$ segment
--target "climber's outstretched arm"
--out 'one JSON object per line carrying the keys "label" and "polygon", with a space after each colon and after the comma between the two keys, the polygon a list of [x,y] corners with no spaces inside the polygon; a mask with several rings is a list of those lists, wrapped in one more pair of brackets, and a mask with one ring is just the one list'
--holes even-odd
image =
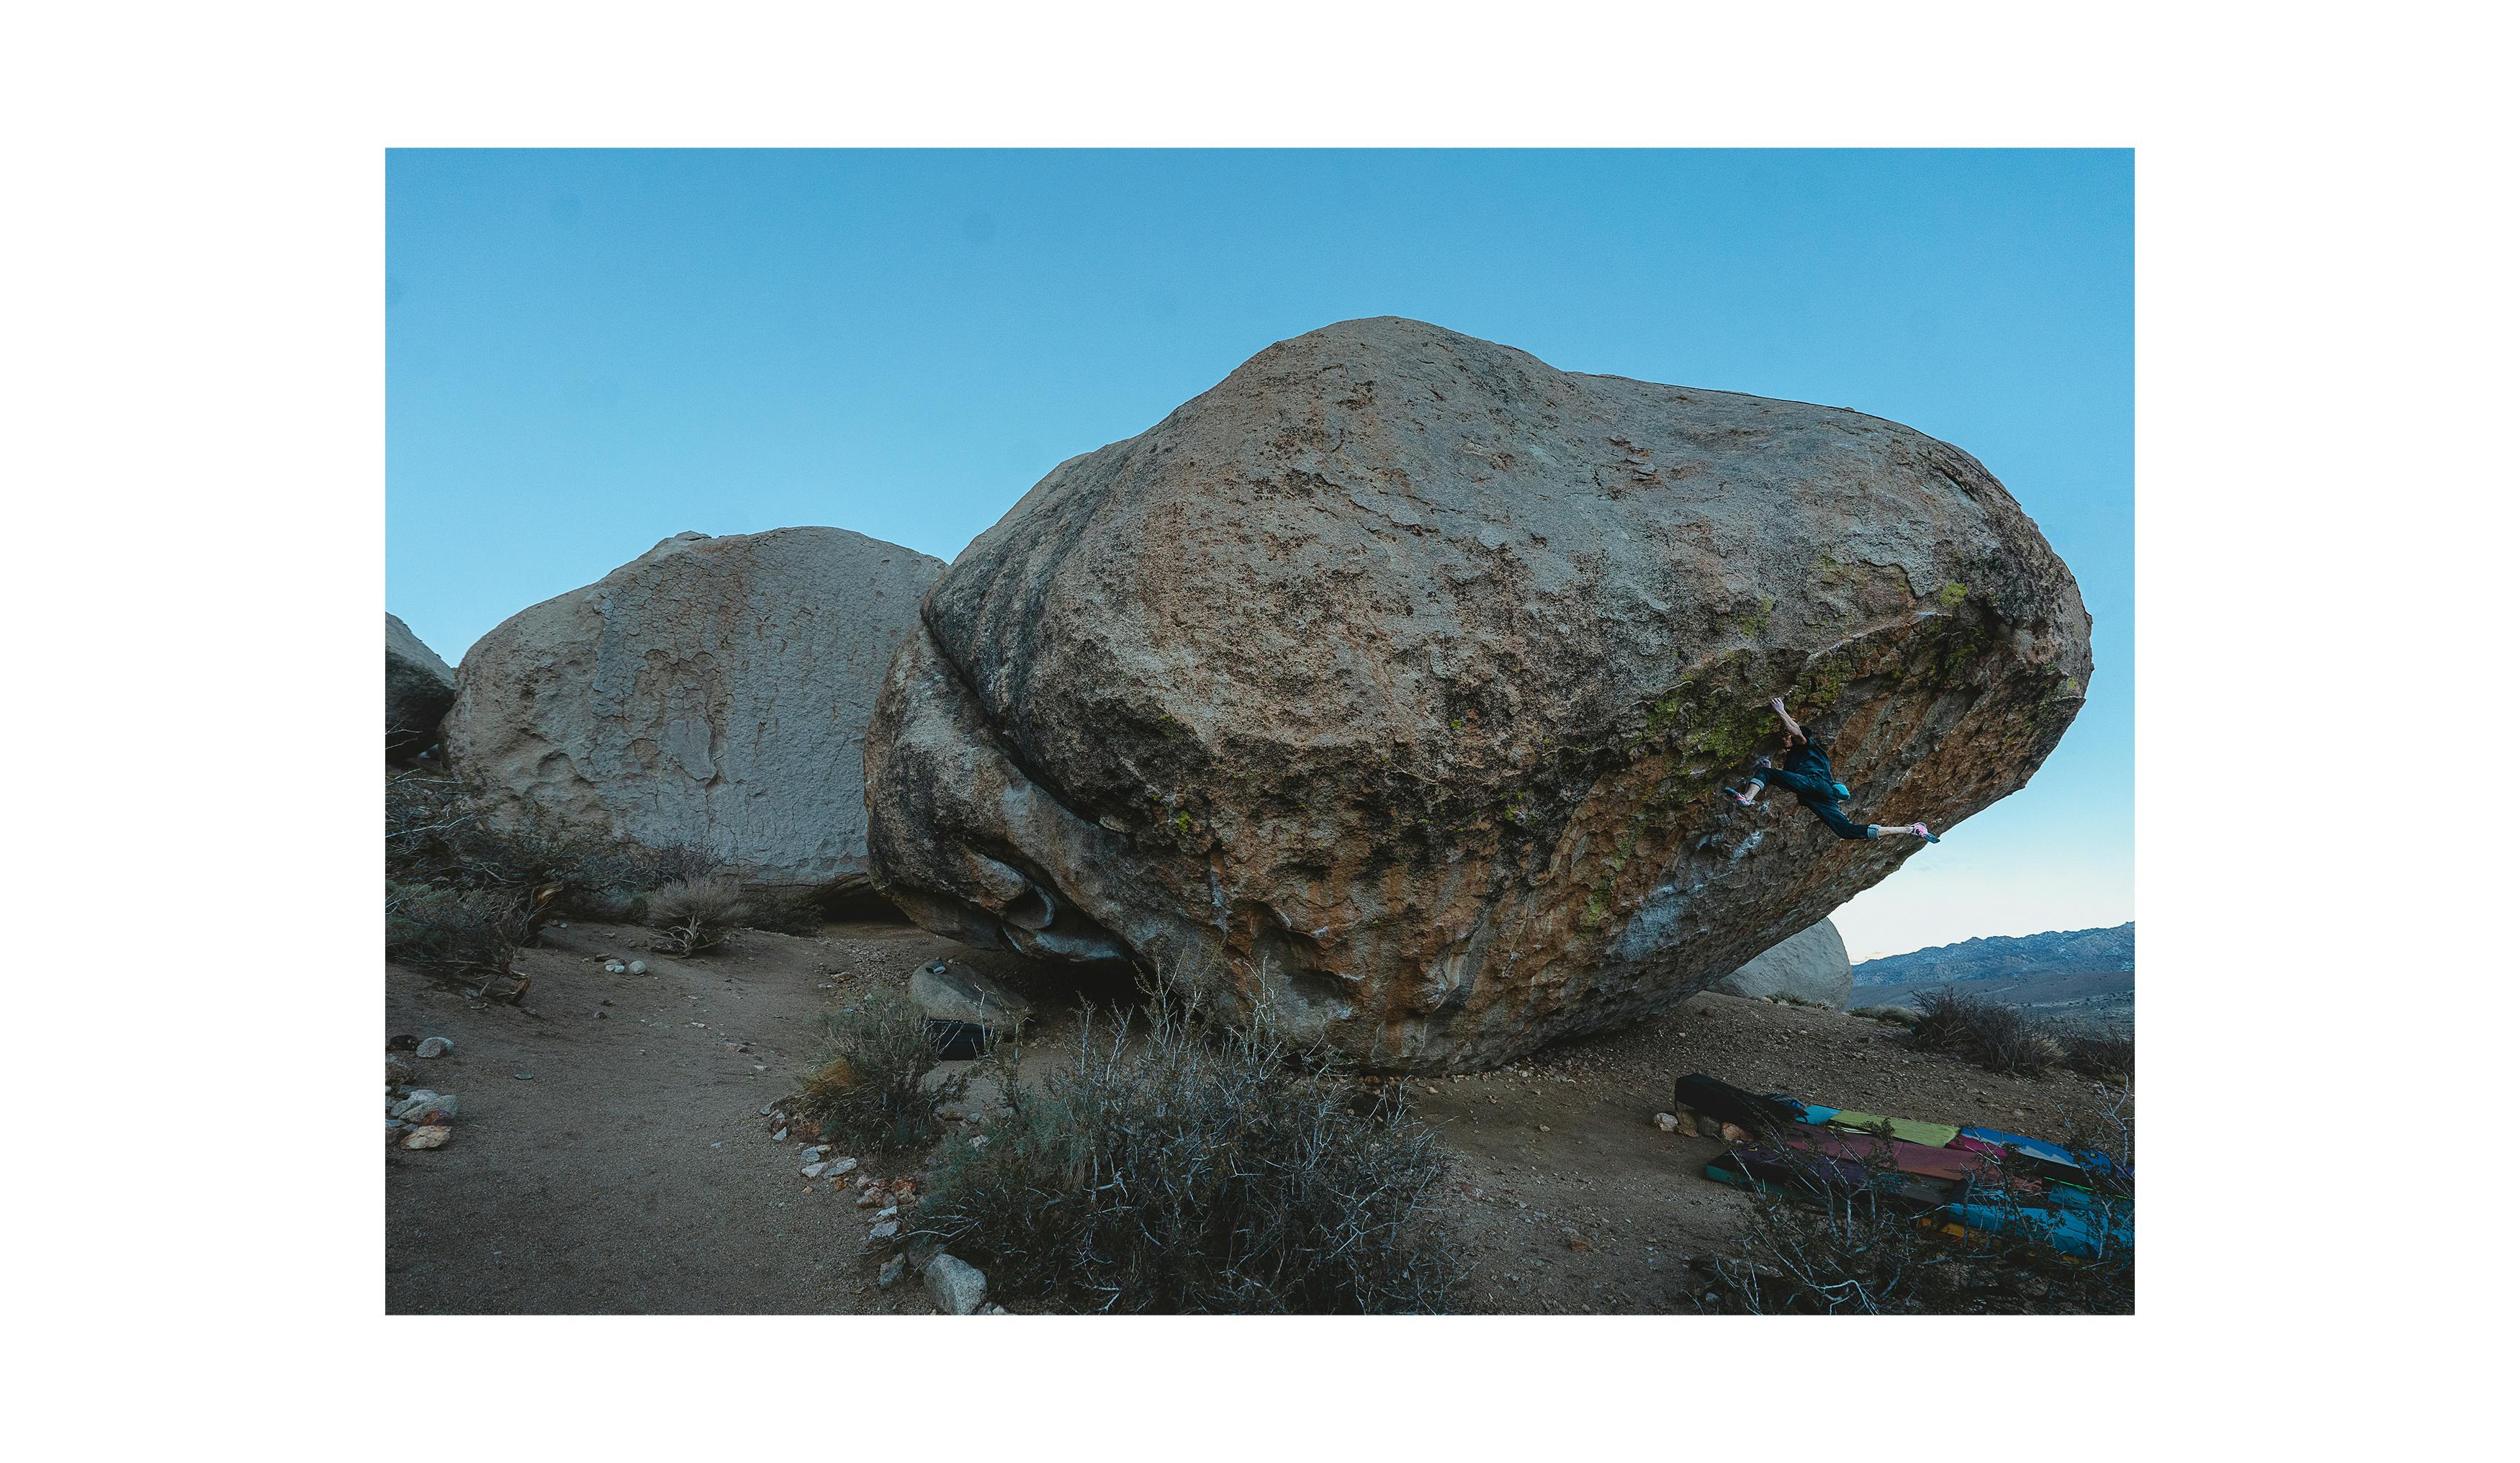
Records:
{"label": "climber's outstretched arm", "polygon": [[1783,725],[1789,744],[1796,741],[1808,741],[1808,737],[1787,711],[1781,695],[1771,699],[1771,706]]}

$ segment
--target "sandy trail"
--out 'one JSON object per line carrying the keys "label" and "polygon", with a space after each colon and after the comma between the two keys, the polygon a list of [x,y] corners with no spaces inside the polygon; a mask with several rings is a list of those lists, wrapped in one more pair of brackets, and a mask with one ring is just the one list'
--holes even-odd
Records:
{"label": "sandy trail", "polygon": [[[796,1175],[795,1145],[770,1143],[758,1109],[790,1091],[817,1056],[819,1015],[852,980],[902,981],[924,960],[953,957],[1020,988],[1044,1012],[1023,1066],[1063,1060],[1080,1018],[1072,969],[1043,970],[1010,953],[982,953],[902,925],[834,925],[810,938],[742,931],[722,950],[687,962],[648,953],[644,931],[574,922],[520,958],[534,984],[522,1009],[473,1000],[404,970],[387,970],[386,1032],[454,1038],[455,1056],[414,1063],[424,1084],[459,1095],[465,1107],[447,1148],[386,1154],[387,1308],[391,1312],[678,1313],[926,1311],[920,1286],[878,1291],[864,1254],[865,1219],[849,1197]],[[1688,1262],[1730,1242],[1747,1210],[1742,1194],[1701,1175],[1720,1144],[1659,1131],[1676,1074],[1700,1070],[1748,1087],[1933,1121],[1979,1123],[2057,1139],[2098,1126],[2105,1101],[2093,1083],[2066,1074],[2012,1080],[1907,1049],[1899,1029],[1844,1015],[1712,996],[1620,1032],[1558,1045],[1496,1074],[1409,1082],[1411,1100],[1459,1155],[1446,1202],[1474,1270],[1460,1304],[1471,1311],[1690,1311],[1705,1285]],[[603,974],[605,953],[647,960],[646,976]],[[1128,989],[1105,981],[1095,994],[1109,1000]],[[909,1173],[916,1158],[874,1168]]]}

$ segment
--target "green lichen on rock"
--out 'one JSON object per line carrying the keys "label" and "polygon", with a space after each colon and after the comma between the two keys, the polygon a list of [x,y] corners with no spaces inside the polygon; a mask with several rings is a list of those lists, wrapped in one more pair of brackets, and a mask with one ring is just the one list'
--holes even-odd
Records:
{"label": "green lichen on rock", "polygon": [[1834,705],[1843,693],[1846,687],[1861,671],[1866,656],[1855,643],[1833,647],[1814,660],[1797,680],[1791,693],[1793,701],[1811,711],[1823,711]]}
{"label": "green lichen on rock", "polygon": [[1755,609],[1746,611],[1735,621],[1744,637],[1755,639],[1765,629],[1771,618],[1777,602],[1772,596],[1762,596]]}
{"label": "green lichen on rock", "polygon": [[1730,764],[1751,757],[1775,726],[1774,714],[1765,705],[1740,705],[1724,710],[1711,718],[1690,739],[1689,748],[1719,763]]}
{"label": "green lichen on rock", "polygon": [[1956,607],[1967,598],[1968,592],[1966,585],[1955,581],[1946,583],[1936,597],[1937,602],[1947,610]]}

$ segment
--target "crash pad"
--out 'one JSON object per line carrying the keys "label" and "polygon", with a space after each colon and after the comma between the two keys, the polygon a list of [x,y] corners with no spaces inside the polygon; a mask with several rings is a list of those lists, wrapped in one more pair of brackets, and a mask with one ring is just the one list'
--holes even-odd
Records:
{"label": "crash pad", "polygon": [[1967,1228],[1990,1233],[2011,1233],[2044,1240],[2059,1253],[2085,1259],[2099,1259],[2109,1247],[2133,1243],[2132,1218],[2107,1211],[2003,1207],[1965,1202],[1951,1204],[1938,1214]]}
{"label": "crash pad", "polygon": [[2002,1150],[2052,1166],[2064,1176],[2083,1175],[2112,1175],[2120,1172],[2120,1166],[2103,1153],[2093,1150],[2075,1151],[2048,1141],[1980,1127],[1962,1127],[1955,1146]]}
{"label": "crash pad", "polygon": [[1703,1074],[1692,1074],[1675,1080],[1675,1102],[1679,1105],[1751,1130],[1799,1121],[1804,1107],[1791,1099],[1752,1093]]}
{"label": "crash pad", "polygon": [[1829,1119],[1830,1125],[1843,1129],[1862,1130],[1876,1129],[1886,1125],[1892,1137],[1899,1140],[1934,1148],[1946,1147],[1963,1131],[1957,1126],[1926,1123],[1849,1110],[1839,1110]]}

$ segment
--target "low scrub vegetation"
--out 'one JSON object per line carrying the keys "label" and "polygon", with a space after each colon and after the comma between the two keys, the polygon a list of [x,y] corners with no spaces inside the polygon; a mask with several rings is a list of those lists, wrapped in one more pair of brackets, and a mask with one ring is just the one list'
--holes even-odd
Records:
{"label": "low scrub vegetation", "polygon": [[1922,992],[1917,998],[1918,1019],[1912,1028],[1916,1044],[1924,1049],[1949,1052],[1997,1073],[2028,1077],[2043,1072],[2062,1055],[2060,1045],[2045,1028],[2010,1005],[1942,988]]}
{"label": "low scrub vegetation", "polygon": [[517,951],[531,939],[537,922],[535,893],[508,888],[468,889],[387,882],[385,894],[387,958],[447,978],[501,978],[510,974]]}
{"label": "low scrub vegetation", "polygon": [[2122,1084],[2131,1083],[2134,1075],[2134,1040],[2131,1032],[2120,1029],[2070,1030],[2061,1035],[2062,1062],[2068,1069],[2089,1076]]}
{"label": "low scrub vegetation", "polygon": [[[598,843],[562,837],[535,820],[517,827],[492,826],[456,780],[424,770],[389,776],[385,794],[386,949],[387,958],[450,978],[509,974],[518,949],[532,943],[541,924],[554,913],[572,912],[614,918],[644,916],[657,887],[710,882],[720,864],[706,850],[688,845],[653,848],[622,842]],[[705,924],[690,932],[702,949],[723,936],[723,929]]]}
{"label": "low scrub vegetation", "polygon": [[556,883],[562,887],[562,908],[587,909],[608,898],[620,902],[676,881],[707,879],[718,872],[722,862],[709,851],[687,843],[662,847],[569,838],[531,817],[517,826],[493,826],[459,782],[441,775],[414,770],[388,777],[385,800],[385,846],[387,878],[398,884],[446,888],[532,890]]}
{"label": "low scrub vegetation", "polygon": [[1144,1015],[1086,1025],[1072,1060],[1034,1086],[1016,1083],[1003,1052],[993,1057],[1008,1110],[980,1145],[953,1144],[901,1248],[944,1247],[986,1266],[993,1289],[1056,1308],[1144,1312],[1425,1312],[1449,1309],[1461,1267],[1432,1202],[1449,1165],[1431,1130],[1408,1115],[1397,1090],[1361,1113],[1342,1085],[1308,1073],[1314,1054],[1291,1047],[1264,1019],[1206,1029],[1159,998]]}
{"label": "low scrub vegetation", "polygon": [[655,890],[646,901],[647,920],[661,932],[657,949],[681,956],[695,955],[722,943],[729,932],[746,916],[743,894],[738,881],[728,876],[676,879]]}
{"label": "low scrub vegetation", "polygon": [[888,988],[877,988],[860,993],[853,1001],[823,1018],[832,1045],[825,1064],[807,1078],[800,1094],[800,1109],[830,1140],[873,1151],[897,1152],[927,1146],[942,1132],[935,1107],[959,1095],[963,1083],[954,1079],[931,1089],[925,1080],[939,1063],[921,1010],[904,993]]}
{"label": "low scrub vegetation", "polygon": [[2120,1029],[2070,1027],[2035,1018],[2000,1001],[1940,987],[1920,993],[1913,1028],[1915,1043],[1921,1048],[1952,1053],[1991,1071],[2017,1076],[2035,1076],[2056,1066],[2110,1081],[2130,1082],[2134,1069],[2134,1041],[2131,1032]]}

